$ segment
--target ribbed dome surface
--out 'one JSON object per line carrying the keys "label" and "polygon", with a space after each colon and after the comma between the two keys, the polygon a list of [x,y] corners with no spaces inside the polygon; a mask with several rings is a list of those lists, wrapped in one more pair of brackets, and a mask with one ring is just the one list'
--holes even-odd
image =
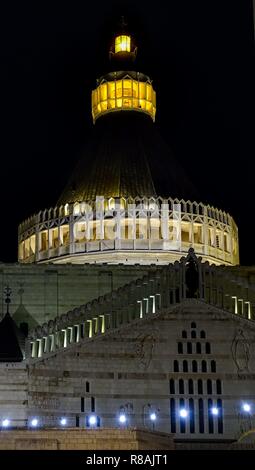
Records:
{"label": "ribbed dome surface", "polygon": [[113,197],[149,197],[159,195],[190,199],[194,197],[195,191],[179,164],[175,161],[169,149],[163,141],[150,117],[138,112],[130,111],[122,111],[109,114],[98,119],[90,140],[87,144],[80,159],[67,185],[58,201],[58,205],[79,201],[94,200],[96,196]]}

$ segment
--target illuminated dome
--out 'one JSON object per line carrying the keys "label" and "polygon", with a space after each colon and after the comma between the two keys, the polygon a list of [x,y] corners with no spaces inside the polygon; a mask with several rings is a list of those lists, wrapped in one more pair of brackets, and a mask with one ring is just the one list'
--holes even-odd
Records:
{"label": "illuminated dome", "polygon": [[58,201],[57,206],[34,215],[19,226],[19,261],[23,263],[81,263],[167,264],[186,256],[191,246],[205,262],[232,265],[239,263],[237,226],[229,214],[199,202],[194,202],[196,191],[155,128],[156,104],[156,95],[151,78],[136,69],[137,48],[132,37],[124,31],[114,37],[109,55],[111,71],[98,79],[96,88],[92,92],[92,117],[95,125],[91,137],[84,150],[83,154]]}

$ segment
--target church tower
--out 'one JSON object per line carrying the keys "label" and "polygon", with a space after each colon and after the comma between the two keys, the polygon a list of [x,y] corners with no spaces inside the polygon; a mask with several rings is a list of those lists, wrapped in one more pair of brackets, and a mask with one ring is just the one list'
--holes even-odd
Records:
{"label": "church tower", "polygon": [[124,27],[113,37],[109,52],[109,71],[97,79],[91,98],[91,109],[94,128],[83,154],[60,197],[55,207],[40,212],[22,223],[19,228],[19,262],[24,263],[70,263],[77,264],[90,263],[159,265],[172,263],[186,255],[191,247],[205,261],[216,264],[234,265],[239,263],[237,227],[231,215],[196,200],[196,191],[183,170],[159,134],[155,125],[156,113],[156,93],[152,79],[139,70],[138,62],[139,48],[133,37]]}

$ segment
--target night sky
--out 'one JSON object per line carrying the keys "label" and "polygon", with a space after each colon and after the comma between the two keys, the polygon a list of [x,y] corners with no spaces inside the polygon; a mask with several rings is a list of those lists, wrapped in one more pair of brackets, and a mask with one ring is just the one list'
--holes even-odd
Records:
{"label": "night sky", "polygon": [[157,96],[157,127],[201,194],[201,200],[230,212],[239,227],[241,265],[255,264],[255,249],[250,247],[254,241],[254,216],[253,212],[254,172],[253,168],[254,152],[253,120],[254,56],[252,9],[251,1],[222,0],[145,2],[139,1],[84,1],[79,2],[57,3],[8,1],[1,7],[0,48],[1,59],[0,88],[1,137],[0,141],[1,161],[1,237],[0,260],[10,262],[17,261],[17,226],[24,219],[41,209],[55,204],[77,160],[79,151],[86,142],[93,126],[90,111],[91,89],[95,87],[95,79],[107,69],[109,43],[121,15],[125,15],[131,28],[135,33],[143,70],[153,78]]}

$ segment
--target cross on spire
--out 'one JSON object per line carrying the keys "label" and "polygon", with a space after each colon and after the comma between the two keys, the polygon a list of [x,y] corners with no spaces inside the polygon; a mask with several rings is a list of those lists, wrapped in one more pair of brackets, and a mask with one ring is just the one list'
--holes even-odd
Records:
{"label": "cross on spire", "polygon": [[11,302],[11,297],[10,299],[12,292],[12,291],[8,284],[4,289],[5,298],[5,302],[7,306],[7,312],[9,315],[9,305]]}

